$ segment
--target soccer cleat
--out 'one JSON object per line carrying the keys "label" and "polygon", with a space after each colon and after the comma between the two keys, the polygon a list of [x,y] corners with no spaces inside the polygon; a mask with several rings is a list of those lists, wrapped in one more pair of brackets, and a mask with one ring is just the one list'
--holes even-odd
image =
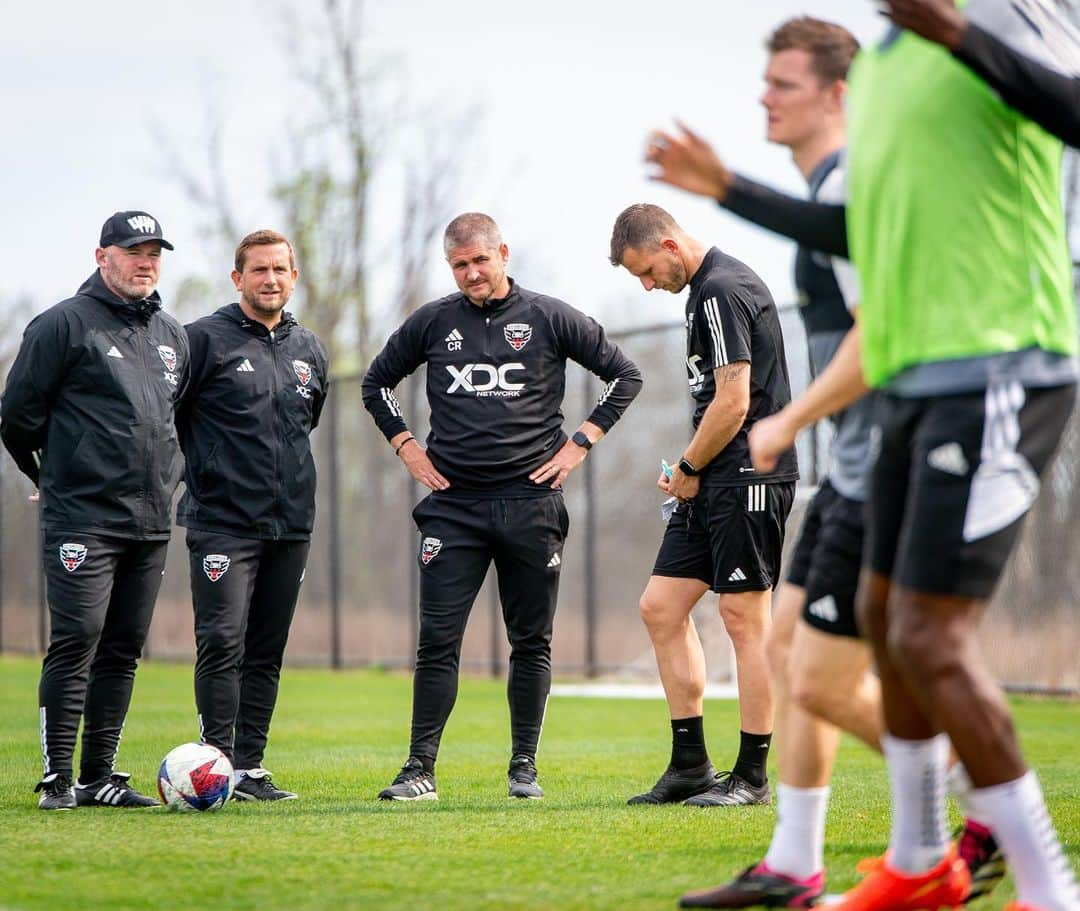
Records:
{"label": "soccer cleat", "polygon": [[679,906],[686,908],[720,908],[733,909],[757,906],[779,908],[796,908],[803,909],[812,907],[823,893],[825,881],[824,870],[807,879],[801,880],[770,871],[762,862],[748,868],[731,882],[712,889],[686,894],[679,900]]}
{"label": "soccer cleat", "polygon": [[843,895],[839,902],[829,905],[835,911],[919,911],[962,908],[970,886],[970,876],[967,866],[957,853],[954,846],[950,845],[942,861],[924,873],[911,875],[895,870],[889,865],[888,856],[876,862],[862,865],[867,874],[861,883]]}
{"label": "soccer cleat", "polygon": [[688,806],[705,807],[744,805],[769,804],[771,799],[769,786],[767,780],[758,788],[734,772],[722,772],[717,776],[715,781],[709,789],[685,800],[684,804]]}
{"label": "soccer cleat", "polygon": [[961,832],[957,833],[958,841],[958,854],[967,866],[971,877],[971,883],[966,903],[990,894],[999,882],[1004,878],[1007,869],[1005,860],[990,830],[977,822],[966,820]]}
{"label": "soccer cleat", "polygon": [[93,783],[85,784],[77,783],[74,790],[78,807],[100,806],[122,808],[143,808],[156,807],[161,805],[157,800],[142,794],[130,787],[127,783],[131,776],[127,773],[116,772]]}
{"label": "soccer cleat", "polygon": [[635,796],[628,800],[629,805],[677,803],[708,790],[717,779],[717,771],[710,761],[699,766],[680,770],[670,765],[649,791]]}
{"label": "soccer cleat", "polygon": [[422,761],[415,757],[409,757],[390,786],[379,793],[378,797],[382,800],[410,801],[419,800],[438,800],[435,777],[433,773],[425,771]]}
{"label": "soccer cleat", "polygon": [[73,809],[78,806],[75,793],[69,776],[53,773],[40,781],[34,788],[35,793],[42,792],[39,801],[39,808],[43,810],[64,810]]}
{"label": "soccer cleat", "polygon": [[276,787],[272,782],[271,773],[264,769],[245,770],[239,775],[233,789],[232,799],[243,801],[269,801],[297,799],[297,794]]}
{"label": "soccer cleat", "polygon": [[509,798],[542,799],[544,795],[542,789],[537,782],[537,772],[535,764],[531,757],[524,755],[518,755],[511,759],[508,771],[509,788],[508,793]]}

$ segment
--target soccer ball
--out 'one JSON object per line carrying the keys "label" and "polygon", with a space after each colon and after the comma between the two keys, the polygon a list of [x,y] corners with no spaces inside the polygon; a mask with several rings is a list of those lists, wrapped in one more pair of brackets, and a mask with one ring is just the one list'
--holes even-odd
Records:
{"label": "soccer ball", "polygon": [[217,747],[204,743],[185,743],[168,752],[161,764],[158,775],[158,791],[164,805],[171,810],[189,811],[206,811],[218,809],[228,801],[233,791],[233,768],[231,762]]}

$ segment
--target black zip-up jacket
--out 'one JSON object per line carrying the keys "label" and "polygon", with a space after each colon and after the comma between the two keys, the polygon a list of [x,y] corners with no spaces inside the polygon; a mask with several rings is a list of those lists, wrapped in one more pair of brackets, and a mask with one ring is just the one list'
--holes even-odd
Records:
{"label": "black zip-up jacket", "polygon": [[96,271],[73,297],[54,305],[29,323],[10,371],[0,406],[0,436],[18,466],[40,488],[42,525],[49,530],[90,532],[134,539],[159,540],[169,538],[171,501],[181,473],[181,457],[174,425],[174,409],[188,378],[188,342],[181,324],[163,311],[156,291],[146,300],[128,301],[112,293]]}
{"label": "black zip-up jacket", "polygon": [[191,529],[221,532],[243,538],[305,540],[311,537],[315,512],[316,471],[309,436],[318,423],[329,386],[329,358],[323,342],[286,312],[273,332],[246,316],[235,302],[186,326],[191,346],[191,382],[177,413],[177,425],[186,459],[185,490],[177,510],[177,523]]}
{"label": "black zip-up jacket", "polygon": [[407,428],[393,388],[422,364],[427,363],[426,391],[431,413],[428,453],[435,467],[451,482],[451,490],[545,492],[527,479],[529,474],[550,458],[566,442],[561,407],[565,389],[565,362],[569,357],[608,383],[587,420],[608,432],[641,389],[641,371],[607,338],[600,324],[561,301],[525,289],[513,282],[508,297],[478,307],[460,292],[422,306],[405,320],[372,362],[363,380],[363,402],[388,440]]}

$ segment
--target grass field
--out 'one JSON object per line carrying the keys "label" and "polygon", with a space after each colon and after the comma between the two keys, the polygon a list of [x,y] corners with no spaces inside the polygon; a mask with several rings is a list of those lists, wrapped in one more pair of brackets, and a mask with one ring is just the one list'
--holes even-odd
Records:
{"label": "grass field", "polygon": [[[31,789],[40,773],[36,702],[37,661],[0,657],[0,909],[285,909],[396,908],[431,909],[601,909],[672,908],[681,891],[713,884],[762,855],[776,815],[772,807],[703,810],[625,806],[625,797],[650,784],[666,761],[668,725],[662,701],[552,698],[539,763],[546,800],[509,802],[505,795],[509,723],[502,684],[485,680],[465,680],[447,731],[438,768],[440,802],[385,804],[374,799],[405,757],[411,683],[406,676],[366,672],[286,671],[266,763],[283,785],[301,792],[302,800],[275,805],[230,804],[221,812],[206,815],[98,809],[49,814],[38,811]],[[857,860],[880,851],[888,838],[888,788],[879,759],[850,740],[842,748],[828,828],[829,888],[835,892],[853,884]],[[118,766],[134,773],[133,784],[151,792],[160,757],[195,734],[190,667],[150,664],[140,670]],[[1028,754],[1039,773],[1074,867],[1080,858],[1080,704],[1022,699],[1014,704]],[[707,707],[707,731],[714,759],[726,765],[733,759],[738,739],[735,703],[713,702]],[[1013,892],[1010,881],[974,909],[1001,909]]]}

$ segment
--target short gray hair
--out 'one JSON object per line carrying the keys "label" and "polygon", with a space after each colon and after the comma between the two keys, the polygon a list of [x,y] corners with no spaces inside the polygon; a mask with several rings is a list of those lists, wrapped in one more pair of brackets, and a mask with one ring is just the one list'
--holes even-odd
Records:
{"label": "short gray hair", "polygon": [[661,207],[645,203],[638,203],[627,208],[617,217],[613,230],[610,249],[610,261],[613,266],[622,266],[626,249],[654,249],[659,246],[663,238],[671,236],[681,230],[671,215]]}
{"label": "short gray hair", "polygon": [[459,215],[450,222],[444,231],[444,254],[448,256],[451,250],[473,244],[481,244],[487,248],[498,249],[503,243],[500,231],[494,220],[486,214],[473,212]]}

